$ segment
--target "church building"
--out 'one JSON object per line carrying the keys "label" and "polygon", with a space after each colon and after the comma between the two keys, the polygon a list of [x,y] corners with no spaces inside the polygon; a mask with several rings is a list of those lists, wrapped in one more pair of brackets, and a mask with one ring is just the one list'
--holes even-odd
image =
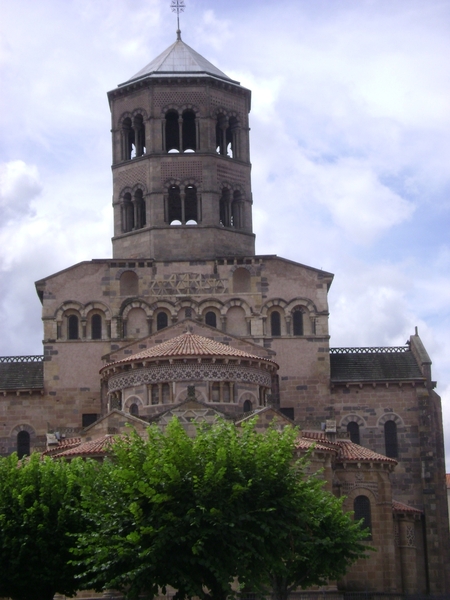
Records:
{"label": "church building", "polygon": [[375,553],[353,565],[341,582],[330,582],[330,589],[349,592],[443,595],[448,592],[449,530],[441,405],[431,373],[431,361],[416,330],[404,347],[330,348],[328,292],[334,278],[331,273],[275,255],[256,255],[253,227],[249,123],[251,93],[185,44],[178,30],[176,41],[135,75],[108,93],[111,115],[114,236],[112,240],[112,258],[84,261],[36,282],[36,290],[42,304],[43,356],[0,357],[0,454],[50,451],[65,456],[99,454],[99,440],[120,432],[128,421],[142,432],[150,421],[164,426],[175,415],[189,428],[197,422],[227,418],[238,424],[256,414],[261,430],[274,418],[282,426],[295,423],[300,429],[299,453],[312,448],[312,467],[322,468],[327,490],[346,498],[344,506],[369,526]]}

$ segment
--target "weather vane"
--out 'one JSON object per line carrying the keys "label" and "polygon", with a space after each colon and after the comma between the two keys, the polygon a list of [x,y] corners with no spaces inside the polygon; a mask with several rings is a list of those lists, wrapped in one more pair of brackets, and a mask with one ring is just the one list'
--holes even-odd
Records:
{"label": "weather vane", "polygon": [[184,12],[185,6],[184,0],[172,0],[171,2],[171,6],[172,12],[176,12],[177,14],[177,39],[181,39],[181,34],[179,20],[179,16],[180,12]]}

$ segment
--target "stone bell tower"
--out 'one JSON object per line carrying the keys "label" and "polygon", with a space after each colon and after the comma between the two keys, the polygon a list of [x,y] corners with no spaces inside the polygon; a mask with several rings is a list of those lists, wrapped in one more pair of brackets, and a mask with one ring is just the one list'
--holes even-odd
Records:
{"label": "stone bell tower", "polygon": [[182,41],[179,31],[174,43],[133,77],[108,94],[112,117],[114,237],[112,241],[114,258],[150,258],[166,261],[185,259],[200,260],[224,256],[254,256],[254,236],[252,228],[252,197],[251,192],[248,115],[250,110],[251,92],[226,75]]}

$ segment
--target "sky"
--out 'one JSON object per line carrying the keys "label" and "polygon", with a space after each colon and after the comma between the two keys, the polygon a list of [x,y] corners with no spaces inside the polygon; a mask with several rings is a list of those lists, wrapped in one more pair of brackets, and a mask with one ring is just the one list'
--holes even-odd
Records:
{"label": "sky", "polygon": [[[187,0],[181,23],[182,39],[229,76],[252,90],[251,139],[254,226],[257,254],[274,254],[336,274],[329,294],[331,346],[403,346],[416,327],[433,361],[433,378],[442,397],[449,471],[450,461],[450,0]],[[106,93],[128,79],[176,40],[176,18],[165,0],[0,0],[0,355],[42,354],[42,323],[34,282],[80,261],[111,257],[112,211],[110,116]]]}

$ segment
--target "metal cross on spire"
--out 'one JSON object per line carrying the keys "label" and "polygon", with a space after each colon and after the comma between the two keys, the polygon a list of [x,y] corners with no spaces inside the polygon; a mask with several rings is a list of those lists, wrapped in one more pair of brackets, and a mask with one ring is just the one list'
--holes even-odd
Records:
{"label": "metal cross on spire", "polygon": [[180,12],[184,12],[185,6],[184,0],[172,0],[171,2],[171,6],[172,12],[176,12],[177,14],[177,39],[181,41],[181,33],[179,21],[179,16]]}

